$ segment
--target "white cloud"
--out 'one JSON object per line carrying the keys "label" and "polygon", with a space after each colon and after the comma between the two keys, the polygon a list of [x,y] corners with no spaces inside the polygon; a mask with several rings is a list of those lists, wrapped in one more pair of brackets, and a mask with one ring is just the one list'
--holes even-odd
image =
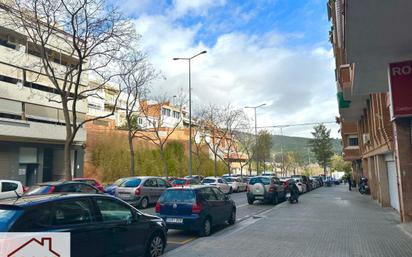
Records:
{"label": "white cloud", "polygon": [[[310,48],[288,47],[287,40],[290,35],[283,35],[276,32],[268,33],[262,36],[233,33],[220,35],[214,45],[207,47],[201,42],[196,42],[196,34],[202,31],[202,23],[187,28],[176,24],[171,16],[152,16],[142,15],[136,21],[136,26],[142,37],[142,46],[149,54],[154,65],[162,71],[167,79],[154,83],[154,92],[168,91],[171,95],[182,89],[187,91],[188,83],[188,66],[186,61],[173,61],[172,57],[189,57],[203,50],[208,50],[207,54],[198,57],[192,61],[192,72],[193,104],[194,108],[211,103],[226,105],[229,102],[239,107],[267,102],[268,106],[259,110],[258,126],[267,126],[277,124],[292,124],[319,121],[333,121],[338,112],[335,94],[332,51],[319,47]],[[199,10],[217,1],[176,1],[175,9],[182,13],[192,10]],[[284,133],[305,136],[310,136],[311,127],[286,128]],[[333,130],[332,136],[338,137],[337,126],[330,126]]]}
{"label": "white cloud", "polygon": [[227,2],[224,0],[174,0],[173,3],[173,7],[170,11],[169,15],[175,18],[187,15],[187,14],[194,15],[206,15],[209,8],[218,6],[222,6]]}

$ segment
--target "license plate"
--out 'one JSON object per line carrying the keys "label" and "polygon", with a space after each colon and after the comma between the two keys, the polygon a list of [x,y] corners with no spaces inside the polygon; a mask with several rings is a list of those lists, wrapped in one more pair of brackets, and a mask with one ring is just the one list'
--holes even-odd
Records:
{"label": "license plate", "polygon": [[286,195],[287,198],[291,197],[291,195],[292,194],[288,193]]}
{"label": "license plate", "polygon": [[264,199],[264,197],[262,196],[255,196],[255,199]]}
{"label": "license plate", "polygon": [[166,221],[168,223],[183,223],[183,219],[181,218],[167,218]]}

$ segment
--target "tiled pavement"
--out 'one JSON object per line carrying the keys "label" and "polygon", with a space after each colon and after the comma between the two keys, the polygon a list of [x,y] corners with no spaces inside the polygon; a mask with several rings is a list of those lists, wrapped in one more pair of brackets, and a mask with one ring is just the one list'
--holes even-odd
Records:
{"label": "tiled pavement", "polygon": [[336,186],[334,187],[321,188],[301,196],[299,204],[283,203],[257,217],[253,217],[215,234],[208,238],[202,238],[169,252],[164,256],[171,257],[189,257],[193,256],[212,257],[267,257],[271,256],[296,257],[412,257],[412,238],[400,230],[398,216],[392,209],[384,209],[370,199],[370,196],[361,195],[356,191],[348,192],[346,186]]}

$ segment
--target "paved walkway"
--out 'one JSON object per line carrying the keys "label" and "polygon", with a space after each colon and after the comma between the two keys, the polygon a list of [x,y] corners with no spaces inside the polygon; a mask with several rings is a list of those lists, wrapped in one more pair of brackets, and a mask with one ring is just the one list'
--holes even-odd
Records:
{"label": "paved walkway", "polygon": [[357,191],[348,192],[346,186],[334,186],[336,187],[321,188],[301,196],[299,204],[282,203],[257,217],[251,218],[215,234],[208,238],[201,238],[166,254],[167,257],[190,257],[194,256],[211,257],[267,257],[271,256],[294,257],[412,257],[412,238],[400,230],[398,216],[392,209],[384,209],[371,200],[369,196],[360,195]]}

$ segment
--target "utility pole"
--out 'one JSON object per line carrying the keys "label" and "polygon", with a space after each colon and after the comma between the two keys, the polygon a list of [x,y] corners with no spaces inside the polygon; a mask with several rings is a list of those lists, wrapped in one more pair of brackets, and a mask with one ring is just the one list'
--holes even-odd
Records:
{"label": "utility pole", "polygon": [[287,171],[284,170],[284,160],[283,145],[283,129],[284,128],[280,127],[281,135],[281,153],[282,169],[282,173],[284,173],[287,177]]}
{"label": "utility pole", "polygon": [[257,168],[257,175],[259,175],[259,163],[258,152],[259,154],[258,147],[258,143],[257,126],[257,113],[256,109],[262,107],[266,105],[267,104],[262,104],[260,105],[251,107],[247,106],[243,108],[250,108],[254,109],[254,114],[255,132],[255,159]]}
{"label": "utility pole", "polygon": [[203,51],[189,58],[173,58],[173,60],[184,60],[188,61],[188,68],[189,76],[188,74],[189,94],[189,162],[188,166],[189,174],[190,178],[192,178],[192,112],[191,89],[191,60],[196,57],[200,55],[208,53],[205,51]]}

